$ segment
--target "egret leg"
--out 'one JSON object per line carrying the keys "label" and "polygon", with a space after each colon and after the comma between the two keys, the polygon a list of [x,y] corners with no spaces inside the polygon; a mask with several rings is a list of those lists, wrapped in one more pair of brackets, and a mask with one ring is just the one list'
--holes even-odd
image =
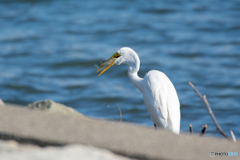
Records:
{"label": "egret leg", "polygon": [[157,127],[155,123],[154,126],[155,130],[157,130]]}

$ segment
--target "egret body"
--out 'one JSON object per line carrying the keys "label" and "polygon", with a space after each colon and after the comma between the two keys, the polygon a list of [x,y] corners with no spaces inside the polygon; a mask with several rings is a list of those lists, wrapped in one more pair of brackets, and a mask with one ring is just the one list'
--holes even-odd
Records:
{"label": "egret body", "polygon": [[[109,62],[108,66],[99,74],[99,76],[109,68],[113,65],[128,64],[128,75],[130,80],[134,85],[136,87],[142,92],[145,105],[147,109],[154,124],[158,126],[158,127],[162,127],[171,131],[176,134],[179,134],[180,130],[180,105],[176,90],[171,82],[167,76],[162,72],[155,70],[151,70],[142,78],[138,77],[138,72],[140,68],[140,60],[137,53],[132,49],[127,47],[123,47],[117,52],[108,60],[104,62]],[[100,67],[97,72],[104,66],[100,64]]]}

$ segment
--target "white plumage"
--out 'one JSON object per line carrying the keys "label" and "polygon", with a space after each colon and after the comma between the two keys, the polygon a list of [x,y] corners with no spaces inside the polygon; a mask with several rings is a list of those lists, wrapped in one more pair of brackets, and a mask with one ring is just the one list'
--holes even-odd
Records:
{"label": "white plumage", "polygon": [[[159,127],[162,127],[171,131],[174,133],[179,134],[180,130],[180,105],[178,97],[175,89],[173,85],[167,76],[162,72],[156,70],[152,70],[147,73],[144,78],[140,78],[137,74],[140,68],[140,60],[136,52],[130,48],[126,47],[122,47],[118,52],[113,55],[110,59],[112,59],[111,63],[98,75],[100,75],[113,65],[128,64],[128,75],[132,83],[142,92],[145,105],[147,109],[154,124],[155,124]],[[102,65],[97,72],[103,67]]]}

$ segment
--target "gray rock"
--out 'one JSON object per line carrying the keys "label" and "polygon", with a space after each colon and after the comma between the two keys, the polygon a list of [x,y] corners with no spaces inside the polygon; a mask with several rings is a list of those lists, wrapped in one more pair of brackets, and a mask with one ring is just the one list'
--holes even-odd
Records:
{"label": "gray rock", "polygon": [[5,104],[0,98],[0,105],[3,105],[4,107]]}
{"label": "gray rock", "polygon": [[[174,159],[194,160],[211,159],[210,152],[240,152],[240,145],[226,140],[213,137],[201,137],[184,133],[177,135],[162,129],[155,130],[152,128],[136,126],[136,125],[124,123],[113,123],[110,121],[86,118],[75,118],[72,116],[65,115],[32,110],[25,108],[6,106],[2,106],[0,109],[0,136],[4,138],[19,140],[19,142],[32,143],[40,145],[66,145],[71,144],[88,145],[106,149],[123,156],[139,159]],[[47,154],[53,159],[60,159],[57,155],[61,155],[61,151]],[[226,156],[218,156],[217,159],[226,159]],[[232,156],[231,160],[240,158],[237,156]],[[6,160],[1,157],[3,155],[0,151],[0,160]],[[72,152],[68,151],[67,154],[71,157]],[[41,155],[34,158],[30,157],[34,160]],[[19,160],[21,155],[19,153],[18,160]],[[11,157],[7,157],[8,159],[12,160]],[[80,157],[79,159],[85,159]]]}
{"label": "gray rock", "polygon": [[1,160],[56,160],[80,160],[78,159],[87,160],[131,160],[128,158],[124,158],[126,157],[116,155],[109,151],[105,149],[101,149],[94,147],[74,144],[61,147],[48,147],[42,148],[35,146],[25,145],[21,145],[15,141],[0,141],[0,154]]}
{"label": "gray rock", "polygon": [[59,103],[57,103],[51,100],[45,100],[43,101],[37,101],[28,105],[27,108],[36,110],[40,110],[49,112],[63,114],[63,115],[76,116],[81,117],[81,118],[85,116],[74,109],[72,108],[71,108]]}
{"label": "gray rock", "polygon": [[13,140],[0,140],[0,155],[2,155],[4,153],[8,154],[7,153],[19,152],[26,151],[34,149],[36,149],[41,148],[35,145],[25,144],[19,144],[17,141]]}

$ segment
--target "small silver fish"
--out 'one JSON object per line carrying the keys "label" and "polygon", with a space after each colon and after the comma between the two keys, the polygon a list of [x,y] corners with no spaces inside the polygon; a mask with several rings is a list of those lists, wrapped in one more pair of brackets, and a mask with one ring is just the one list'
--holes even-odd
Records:
{"label": "small silver fish", "polygon": [[106,65],[109,65],[112,61],[116,59],[117,58],[111,58],[113,59],[109,59],[100,63],[99,65],[98,63],[98,67],[102,67]]}
{"label": "small silver fish", "polygon": [[98,69],[96,72],[96,73],[102,69],[105,65],[109,65],[97,76],[99,76],[114,64],[114,61],[117,59],[115,58],[111,58],[107,60],[102,62],[99,64],[98,65],[99,68]]}

